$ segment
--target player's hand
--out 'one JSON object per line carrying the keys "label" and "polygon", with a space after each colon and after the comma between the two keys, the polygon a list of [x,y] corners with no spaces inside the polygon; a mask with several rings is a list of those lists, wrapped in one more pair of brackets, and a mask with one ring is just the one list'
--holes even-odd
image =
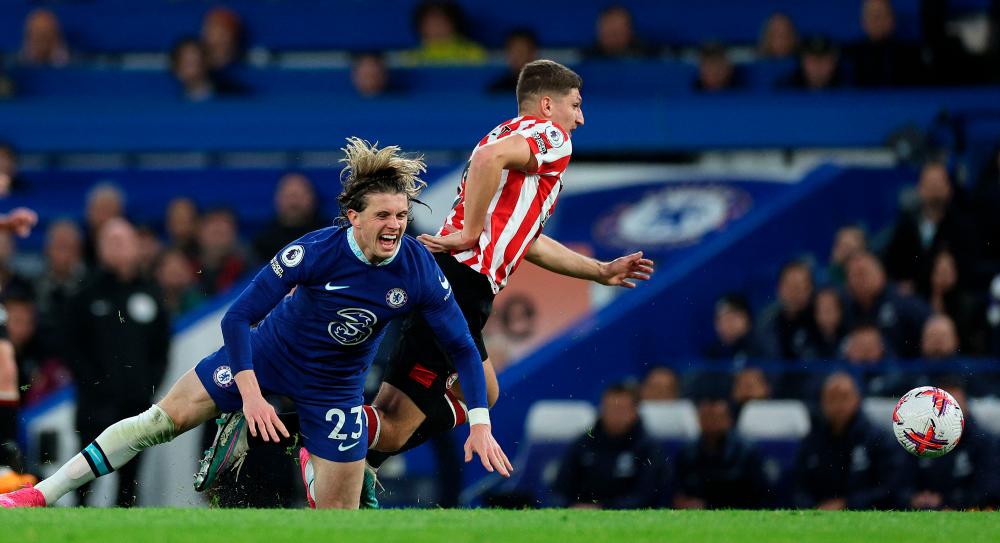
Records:
{"label": "player's hand", "polygon": [[259,394],[255,397],[243,398],[243,410],[246,418],[249,431],[253,437],[257,437],[259,431],[264,442],[272,441],[276,442],[280,441],[278,435],[279,431],[286,439],[291,436],[278,416],[273,406]]}
{"label": "player's hand", "polygon": [[597,282],[605,285],[618,286],[629,288],[635,288],[635,284],[632,280],[648,280],[654,271],[653,267],[654,261],[644,258],[642,251],[618,258],[602,265],[601,275]]}
{"label": "player's hand", "polygon": [[491,434],[491,426],[486,424],[470,425],[470,434],[464,446],[465,456],[465,462],[471,462],[474,453],[479,456],[484,467],[489,472],[497,471],[505,477],[510,477],[513,467],[504,452]]}
{"label": "player's hand", "polygon": [[418,241],[425,245],[431,252],[455,252],[467,249],[475,245],[478,240],[478,236],[470,239],[464,235],[463,231],[459,231],[443,236],[435,236],[424,234],[417,237]]}
{"label": "player's hand", "polygon": [[817,509],[822,510],[845,510],[847,505],[845,499],[841,498],[834,498],[836,499],[831,499],[821,502],[817,507]]}
{"label": "player's hand", "polygon": [[16,233],[20,237],[26,237],[30,235],[32,228],[38,223],[38,216],[36,212],[28,208],[20,207],[13,210],[4,216],[0,217],[0,228]]}

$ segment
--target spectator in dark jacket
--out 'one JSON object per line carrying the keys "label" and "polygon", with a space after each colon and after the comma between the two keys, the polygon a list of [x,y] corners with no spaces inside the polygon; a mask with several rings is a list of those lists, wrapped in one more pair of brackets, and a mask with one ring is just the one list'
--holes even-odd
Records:
{"label": "spectator in dark jacket", "polygon": [[926,297],[930,291],[930,280],[935,258],[942,251],[947,250],[954,256],[958,269],[959,278],[964,281],[971,277],[978,250],[975,231],[971,223],[959,213],[954,204],[953,189],[945,165],[939,162],[930,162],[923,167],[917,187],[919,203],[916,210],[902,212],[897,220],[892,236],[885,253],[885,265],[888,276],[906,293],[919,293]]}
{"label": "spectator in dark jacket", "polygon": [[760,357],[762,353],[758,341],[752,331],[752,322],[748,303],[742,295],[731,294],[722,297],[716,302],[714,324],[717,337],[716,341],[705,348],[704,353],[706,358],[719,360],[726,359],[734,361],[735,365],[742,366],[749,359]]}
{"label": "spectator in dark jacket", "polygon": [[920,82],[923,69],[919,50],[915,45],[903,42],[896,37],[896,29],[895,14],[890,0],[864,0],[862,10],[862,25],[865,36],[863,40],[853,46],[851,55],[854,66],[854,80],[857,85],[867,87],[880,87],[910,85]]}
{"label": "spectator in dark jacket", "polygon": [[491,82],[487,90],[491,93],[508,95],[515,92],[521,69],[528,63],[537,59],[538,51],[538,45],[536,36],[531,30],[525,29],[513,31],[506,36],[504,53],[507,69],[503,75]]}
{"label": "spectator in dark jacket", "polygon": [[[77,426],[82,442],[90,442],[110,424],[148,408],[165,372],[170,342],[170,330],[167,312],[162,304],[159,290],[154,283],[140,275],[138,240],[134,228],[123,218],[112,218],[105,222],[98,233],[98,251],[100,268],[80,290],[71,303],[71,334],[73,345],[71,364],[77,386]],[[137,490],[136,478],[140,462],[132,462],[119,469],[118,505],[126,507],[134,504]]]}
{"label": "spectator in dark jacket", "polygon": [[962,509],[996,507],[1000,502],[997,493],[997,446],[995,438],[977,425],[967,403],[964,386],[954,378],[938,384],[954,397],[963,411],[965,422],[961,440],[953,451],[941,458],[918,458],[907,455],[906,472],[907,489],[904,493],[905,499],[901,506],[917,509]]}
{"label": "spectator in dark jacket", "polygon": [[638,410],[638,394],[634,387],[627,385],[612,385],[603,393],[599,419],[591,431],[579,438],[569,449],[563,459],[553,489],[557,505],[574,507],[620,509],[646,508],[656,506],[660,500],[659,492],[663,485],[664,457],[656,443],[645,434]]}
{"label": "spectator in dark jacket", "polygon": [[825,380],[821,395],[821,417],[814,420],[810,434],[803,441],[797,457],[795,471],[795,502],[798,507],[832,510],[853,509],[887,508],[892,506],[894,493],[899,488],[903,451],[892,442],[892,435],[888,428],[879,429],[872,426],[860,410],[861,396],[854,379],[845,373],[835,373]]}
{"label": "spectator in dark jacket", "polygon": [[861,252],[849,258],[847,266],[847,289],[848,297],[845,309],[845,322],[848,328],[852,330],[863,324],[873,324],[878,327],[892,352],[903,358],[918,357],[920,349],[920,341],[923,325],[930,314],[930,309],[926,303],[916,297],[899,293],[893,285],[887,284],[885,273],[881,264],[871,253]]}
{"label": "spectator in dark jacket", "polygon": [[837,289],[830,287],[819,290],[816,294],[814,304],[814,326],[810,332],[805,351],[805,359],[833,360],[840,357],[844,340],[847,334],[846,327],[844,323],[843,301]]}
{"label": "spectator in dark jacket", "polygon": [[675,473],[675,492],[673,503],[675,507],[690,509],[748,508],[761,507],[764,502],[766,486],[761,459],[755,448],[740,438],[733,429],[733,419],[728,401],[724,398],[704,397],[698,403],[698,415],[701,431],[698,441],[683,448],[677,458]]}
{"label": "spectator in dark jacket", "polygon": [[232,211],[225,209],[217,209],[205,213],[200,221],[198,237],[200,251],[198,260],[201,286],[204,293],[210,296],[226,291],[240,279],[248,266],[246,257],[238,238],[238,228],[236,215]]}
{"label": "spectator in dark jacket", "polygon": [[840,64],[840,55],[832,40],[824,36],[815,36],[805,40],[801,49],[798,68],[787,80],[786,86],[793,88],[815,91],[840,87],[844,84],[844,79]]}
{"label": "spectator in dark jacket", "polygon": [[761,341],[765,356],[772,359],[797,360],[804,358],[810,331],[814,327],[812,306],[813,286],[812,272],[809,265],[802,261],[792,261],[783,266],[779,277],[777,291],[777,302],[765,309],[758,320]]}

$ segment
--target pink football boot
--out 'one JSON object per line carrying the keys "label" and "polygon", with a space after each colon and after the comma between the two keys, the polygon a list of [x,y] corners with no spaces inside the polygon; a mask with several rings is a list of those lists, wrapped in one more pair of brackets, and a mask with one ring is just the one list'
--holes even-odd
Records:
{"label": "pink football boot", "polygon": [[0,495],[0,508],[40,507],[46,507],[45,499],[42,493],[30,485],[15,491]]}
{"label": "pink football boot", "polygon": [[302,479],[305,487],[307,500],[310,508],[315,509],[316,505],[312,492],[312,486],[315,476],[311,464],[309,463],[310,455],[306,448],[304,447],[299,450],[299,457]]}

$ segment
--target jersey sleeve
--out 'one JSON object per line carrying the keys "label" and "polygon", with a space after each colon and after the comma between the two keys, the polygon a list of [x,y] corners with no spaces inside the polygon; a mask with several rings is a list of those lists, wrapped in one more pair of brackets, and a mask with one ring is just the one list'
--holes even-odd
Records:
{"label": "jersey sleeve", "polygon": [[314,250],[314,243],[307,236],[287,246],[259,271],[244,291],[240,294],[227,311],[222,320],[221,327],[225,345],[234,374],[247,369],[253,369],[250,339],[250,330],[253,325],[261,321],[289,292],[294,286],[308,281],[309,272],[318,256],[319,252]]}
{"label": "jersey sleeve", "polygon": [[459,375],[468,409],[487,408],[486,383],[481,359],[464,316],[455,300],[451,286],[443,273],[428,252],[426,257],[428,261],[421,278],[421,302],[418,309],[434,332],[439,342],[451,358]]}
{"label": "jersey sleeve", "polygon": [[537,124],[518,130],[518,134],[525,138],[534,157],[537,165],[537,172],[531,172],[543,175],[561,174],[568,164],[572,151],[572,144],[570,136],[560,127],[550,121]]}

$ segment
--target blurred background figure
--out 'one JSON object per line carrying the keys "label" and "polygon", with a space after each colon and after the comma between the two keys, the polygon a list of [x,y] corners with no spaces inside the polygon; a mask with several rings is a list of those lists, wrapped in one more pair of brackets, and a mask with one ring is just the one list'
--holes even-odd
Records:
{"label": "blurred background figure", "polygon": [[922,77],[922,66],[919,50],[911,44],[903,42],[896,37],[896,20],[895,11],[890,0],[866,0],[862,3],[861,24],[865,39],[853,45],[851,55],[854,67],[854,81],[858,86],[869,87],[882,87],[906,85],[919,82]]}
{"label": "blurred background figure", "polygon": [[799,56],[798,67],[787,82],[787,86],[794,88],[816,91],[841,87],[844,83],[844,77],[840,65],[839,53],[834,43],[828,38],[821,35],[804,39]]}
{"label": "blurred background figure", "polygon": [[673,497],[673,506],[680,509],[724,509],[729,508],[752,509],[764,506],[766,486],[760,457],[755,448],[740,438],[734,430],[734,422],[728,399],[708,396],[697,400],[698,419],[701,433],[696,441],[684,447],[678,455],[675,471],[675,493]]}
{"label": "blurred background figure", "polygon": [[893,508],[893,489],[902,483],[902,449],[896,444],[890,442],[892,433],[872,427],[860,410],[861,396],[857,385],[851,376],[845,373],[834,373],[825,380],[820,399],[820,414],[812,423],[810,432],[801,445],[795,467],[796,507],[832,510],[884,508]]}
{"label": "blurred background figure", "polygon": [[843,304],[840,294],[835,288],[829,287],[818,290],[814,302],[814,328],[810,331],[809,338],[804,358],[809,359],[832,360],[840,358],[846,333],[846,329],[843,318]]}
{"label": "blurred background figure", "polygon": [[[98,232],[98,268],[88,282],[81,287],[71,304],[72,336],[71,366],[77,386],[77,426],[81,442],[90,442],[109,425],[147,409],[165,372],[170,345],[170,324],[158,287],[140,274],[140,255],[138,236],[133,226],[124,219],[115,217],[105,221]],[[118,469],[117,505],[123,507],[135,506],[137,491],[137,476],[141,459]],[[79,493],[83,503],[87,503],[86,485]]]}
{"label": "blurred background figure", "polygon": [[827,272],[828,280],[835,286],[844,286],[846,282],[846,268],[848,260],[856,253],[867,251],[867,240],[864,230],[858,225],[848,225],[838,228],[830,253],[830,260]]}
{"label": "blurred background figure", "polygon": [[413,17],[413,23],[421,44],[418,49],[406,53],[407,62],[413,64],[479,64],[485,62],[487,55],[484,48],[467,37],[468,29],[462,9],[457,3],[449,0],[426,0],[416,7]]}
{"label": "blurred background figure", "polygon": [[599,15],[596,25],[596,40],[593,46],[584,53],[586,57],[592,59],[616,59],[639,58],[647,57],[655,54],[655,50],[641,41],[634,31],[632,16],[626,7],[619,5],[613,5],[603,10]]}
{"label": "blurred background figure", "polygon": [[19,167],[19,158],[16,149],[8,143],[0,142],[0,198],[7,197],[14,193],[22,191],[26,188],[26,181],[20,176]]}
{"label": "blurred background figure", "polygon": [[192,199],[185,197],[173,198],[168,204],[165,213],[165,220],[167,236],[167,246],[178,249],[187,257],[192,260],[196,258],[199,251],[198,247],[197,234],[200,218],[197,205]]}
{"label": "blurred background figure", "polygon": [[170,60],[171,71],[175,80],[178,84],[181,97],[188,101],[199,102],[210,100],[214,98],[246,94],[246,89],[228,78],[223,73],[213,72],[209,64],[205,47],[201,41],[191,37],[182,39],[174,45],[171,51]]}
{"label": "blurred background figure", "polygon": [[570,446],[562,460],[553,489],[556,505],[567,507],[605,509],[633,509],[648,508],[657,505],[664,478],[664,458],[657,445],[646,435],[638,410],[639,398],[634,386],[619,384],[608,387],[602,395],[599,419],[592,429]]}
{"label": "blurred background figure", "polygon": [[763,58],[779,59],[792,57],[796,54],[798,47],[798,34],[793,21],[789,16],[781,12],[775,12],[764,22],[757,48],[757,54]]}
{"label": "blurred background figure", "polygon": [[939,380],[938,385],[952,395],[958,403],[964,415],[964,427],[961,440],[953,451],[941,458],[917,458],[906,455],[906,484],[908,488],[904,494],[901,506],[921,510],[948,510],[995,509],[1000,503],[997,473],[997,439],[981,428],[968,404],[965,386],[958,379],[946,377]]}
{"label": "blurred background figure", "polygon": [[758,327],[764,356],[774,359],[791,360],[803,359],[807,346],[810,332],[814,327],[812,300],[814,287],[811,268],[808,263],[801,261],[791,261],[783,266],[779,276],[777,288],[777,301],[762,312],[758,320]]}
{"label": "blurred background figure", "polygon": [[366,98],[372,98],[383,95],[390,90],[390,76],[383,55],[373,52],[369,52],[356,55],[352,58],[351,77],[352,85],[359,96]]}
{"label": "blurred background figure", "polygon": [[[87,274],[87,270],[83,256],[83,233],[74,221],[64,219],[52,222],[47,230],[45,246],[45,267],[41,276],[36,279],[35,286],[39,316],[39,328],[45,337],[54,337],[73,325],[69,313],[71,300],[77,293]],[[65,358],[70,354],[62,342],[56,341],[53,346]]]}
{"label": "blurred background figure", "polygon": [[32,11],[27,17],[25,21],[22,45],[19,57],[20,62],[27,65],[57,67],[66,66],[70,61],[70,53],[63,35],[60,23],[55,13],[47,9],[39,8]]}
{"label": "blurred background figure", "polygon": [[750,367],[738,371],[733,378],[731,397],[734,419],[738,419],[743,407],[750,401],[771,399],[772,395],[772,388],[766,375],[760,368]]}
{"label": "blurred background figure", "polygon": [[216,7],[207,12],[203,18],[200,36],[200,40],[204,48],[206,62],[210,71],[217,74],[221,74],[242,63],[244,52],[242,23],[238,14],[229,8],[221,7]]}
{"label": "blurred background figure", "polygon": [[642,382],[639,389],[640,401],[670,401],[680,399],[680,389],[679,380],[676,373],[670,368],[663,366],[655,366],[649,370]]}
{"label": "blurred background figure", "polygon": [[244,249],[239,245],[237,217],[232,211],[222,208],[206,211],[201,217],[198,234],[199,243],[198,270],[202,291],[208,295],[213,295],[226,291],[240,279],[248,265]]}
{"label": "blurred background figure", "polygon": [[91,264],[97,262],[97,236],[104,224],[113,218],[124,217],[125,211],[125,194],[115,185],[108,182],[102,182],[92,187],[87,196],[85,215],[86,226],[85,235],[85,255],[87,264]]}
{"label": "blurred background figure", "polygon": [[716,340],[704,349],[704,354],[707,358],[721,360],[731,360],[738,364],[744,364],[747,360],[759,357],[762,351],[753,332],[753,326],[749,306],[744,296],[736,294],[730,294],[719,299],[715,306],[715,326]]}
{"label": "blurred background figure", "polygon": [[533,31],[526,29],[517,29],[508,34],[505,41],[504,54],[506,69],[505,73],[490,83],[488,89],[489,93],[506,94],[512,94],[516,89],[519,74],[524,65],[538,58],[538,44],[537,39]]}
{"label": "blurred background figure", "polygon": [[278,183],[274,197],[275,216],[256,237],[253,244],[257,262],[267,262],[289,243],[312,231],[327,227],[332,223],[320,217],[319,205],[313,184],[304,174],[296,173],[284,174]]}
{"label": "blurred background figure", "polygon": [[164,306],[172,316],[180,315],[197,307],[207,297],[199,290],[196,276],[186,255],[180,250],[176,248],[171,248],[166,250],[161,254],[155,267],[155,279],[163,294]]}
{"label": "blurred background figure", "polygon": [[723,45],[717,42],[708,42],[700,46],[698,60],[698,75],[695,85],[695,90],[706,93],[711,93],[734,89],[739,86],[735,68],[729,58],[728,53]]}

